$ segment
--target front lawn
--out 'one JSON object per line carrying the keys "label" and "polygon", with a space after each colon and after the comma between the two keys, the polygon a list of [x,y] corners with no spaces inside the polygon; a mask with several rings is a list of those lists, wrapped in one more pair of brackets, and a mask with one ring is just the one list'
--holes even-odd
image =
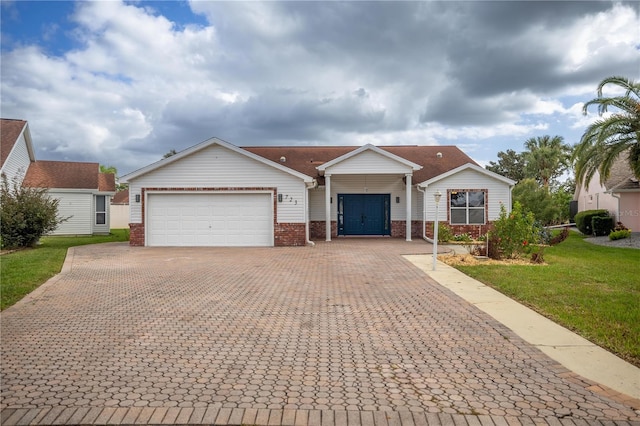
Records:
{"label": "front lawn", "polygon": [[67,236],[50,236],[41,238],[41,244],[32,249],[22,250],[0,256],[0,310],[3,310],[14,304],[50,278],[60,272],[69,247],[99,243],[129,241],[129,229],[115,229],[108,235],[65,237]]}
{"label": "front lawn", "polygon": [[631,248],[617,248],[601,246],[587,242],[581,234],[572,232],[568,239],[558,245],[546,248],[544,252],[545,265],[478,265],[472,266],[454,265],[457,269],[520,302],[635,365],[640,367],[640,250]]}

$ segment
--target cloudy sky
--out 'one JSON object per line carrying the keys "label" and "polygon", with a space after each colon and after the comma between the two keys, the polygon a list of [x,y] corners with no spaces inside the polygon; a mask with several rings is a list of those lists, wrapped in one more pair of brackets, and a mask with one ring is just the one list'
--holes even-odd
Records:
{"label": "cloudy sky", "polygon": [[272,145],[359,145],[366,144],[458,145],[481,165],[497,159],[497,152],[511,149],[522,151],[526,139],[547,134],[563,136],[570,145],[576,143],[593,116],[581,116],[582,103],[594,97],[597,83],[607,76],[620,75],[635,79],[640,78],[640,2],[625,3],[601,1],[350,2],[86,1],[1,1],[1,116],[29,120],[38,159],[93,161],[117,167],[121,175],[156,161],[172,148],[179,151],[214,136],[239,146]]}

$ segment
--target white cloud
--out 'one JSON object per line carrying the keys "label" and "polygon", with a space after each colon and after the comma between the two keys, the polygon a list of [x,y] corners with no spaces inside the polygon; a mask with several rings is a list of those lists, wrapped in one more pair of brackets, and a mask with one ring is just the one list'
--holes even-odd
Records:
{"label": "white cloud", "polygon": [[[2,52],[2,114],[30,120],[37,149],[57,158],[98,161],[116,165],[123,173],[160,158],[168,149],[182,149],[214,135],[239,145],[254,144],[457,144],[471,150],[485,149],[494,139],[519,141],[551,129],[576,129],[588,123],[574,100],[566,102],[566,96],[594,96],[596,83],[603,77],[638,62],[638,11],[628,5],[570,3],[559,17],[551,1],[525,4],[539,15],[526,16],[508,2],[472,3],[248,2],[191,2],[192,10],[207,17],[209,25],[180,25],[140,4],[107,1],[78,3],[72,19],[78,47],[59,56],[48,55],[36,46],[23,46]],[[496,152],[507,148],[495,145]]]}

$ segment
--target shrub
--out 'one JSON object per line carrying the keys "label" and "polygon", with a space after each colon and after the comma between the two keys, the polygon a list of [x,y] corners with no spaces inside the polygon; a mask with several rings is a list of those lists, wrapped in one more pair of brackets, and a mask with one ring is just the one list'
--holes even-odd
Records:
{"label": "shrub", "polygon": [[604,236],[608,235],[613,230],[614,226],[614,218],[607,216],[593,216],[592,219],[592,224],[593,234],[596,236]]}
{"label": "shrub", "polygon": [[547,188],[541,187],[535,179],[528,178],[522,180],[515,185],[512,192],[513,200],[520,202],[524,210],[532,212],[536,218],[545,225],[562,223],[564,221],[568,220],[569,212],[568,206],[573,194],[569,194],[561,188],[554,192],[550,192]]}
{"label": "shrub", "polygon": [[576,214],[575,219],[576,226],[580,232],[586,235],[593,235],[592,218],[596,216],[603,217],[609,216],[608,210],[586,210]]}
{"label": "shrub", "polygon": [[621,230],[616,230],[612,231],[609,235],[609,239],[613,241],[613,240],[617,240],[621,239],[628,238],[631,236],[631,230],[627,229],[619,229]]}
{"label": "shrub", "polygon": [[445,223],[439,222],[438,227],[438,242],[442,243],[443,242],[447,242],[452,240],[453,238],[453,233],[451,229]]}
{"label": "shrub", "polygon": [[539,230],[535,223],[535,218],[531,212],[525,213],[520,203],[516,201],[511,212],[508,215],[505,208],[502,204],[499,219],[494,222],[494,230],[491,234],[491,238],[490,242],[498,246],[489,249],[489,253],[499,258],[503,257],[510,258],[520,257],[527,249],[528,245],[538,243]]}
{"label": "shrub", "polygon": [[30,188],[22,187],[18,177],[13,177],[11,185],[3,174],[0,189],[0,247],[5,248],[12,248],[31,247],[35,245],[41,236],[56,229],[59,224],[67,220],[58,216],[58,199],[50,199],[45,188]]}

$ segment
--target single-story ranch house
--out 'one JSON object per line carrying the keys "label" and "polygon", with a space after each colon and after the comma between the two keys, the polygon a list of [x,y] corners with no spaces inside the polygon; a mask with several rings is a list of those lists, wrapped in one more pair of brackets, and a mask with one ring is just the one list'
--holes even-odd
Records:
{"label": "single-story ranch house", "polygon": [[11,183],[33,188],[46,188],[49,196],[59,200],[58,211],[60,217],[67,218],[52,234],[57,235],[81,235],[106,234],[110,232],[109,211],[110,199],[115,193],[115,176],[111,173],[101,173],[98,162],[80,162],[36,160],[28,121],[12,119],[0,119],[0,173]]}
{"label": "single-story ranch house", "polygon": [[587,185],[577,185],[574,195],[574,199],[577,203],[577,211],[604,209],[609,211],[609,213],[616,221],[621,222],[628,228],[634,231],[640,230],[640,183],[633,173],[625,155],[621,153],[612,165],[609,177],[601,183],[600,175],[598,171]]}
{"label": "single-story ranch house", "polygon": [[486,233],[491,222],[499,216],[501,203],[510,210],[513,181],[484,169],[455,146],[360,146],[303,147],[299,146],[271,147],[238,147],[217,138],[213,138],[121,177],[121,182],[129,184],[130,204],[130,244],[137,246],[296,246],[310,244],[313,239],[330,240],[342,236],[387,236],[411,239],[431,236],[436,213],[435,192],[441,192],[437,219],[450,225],[456,233],[469,232],[475,236]]}

